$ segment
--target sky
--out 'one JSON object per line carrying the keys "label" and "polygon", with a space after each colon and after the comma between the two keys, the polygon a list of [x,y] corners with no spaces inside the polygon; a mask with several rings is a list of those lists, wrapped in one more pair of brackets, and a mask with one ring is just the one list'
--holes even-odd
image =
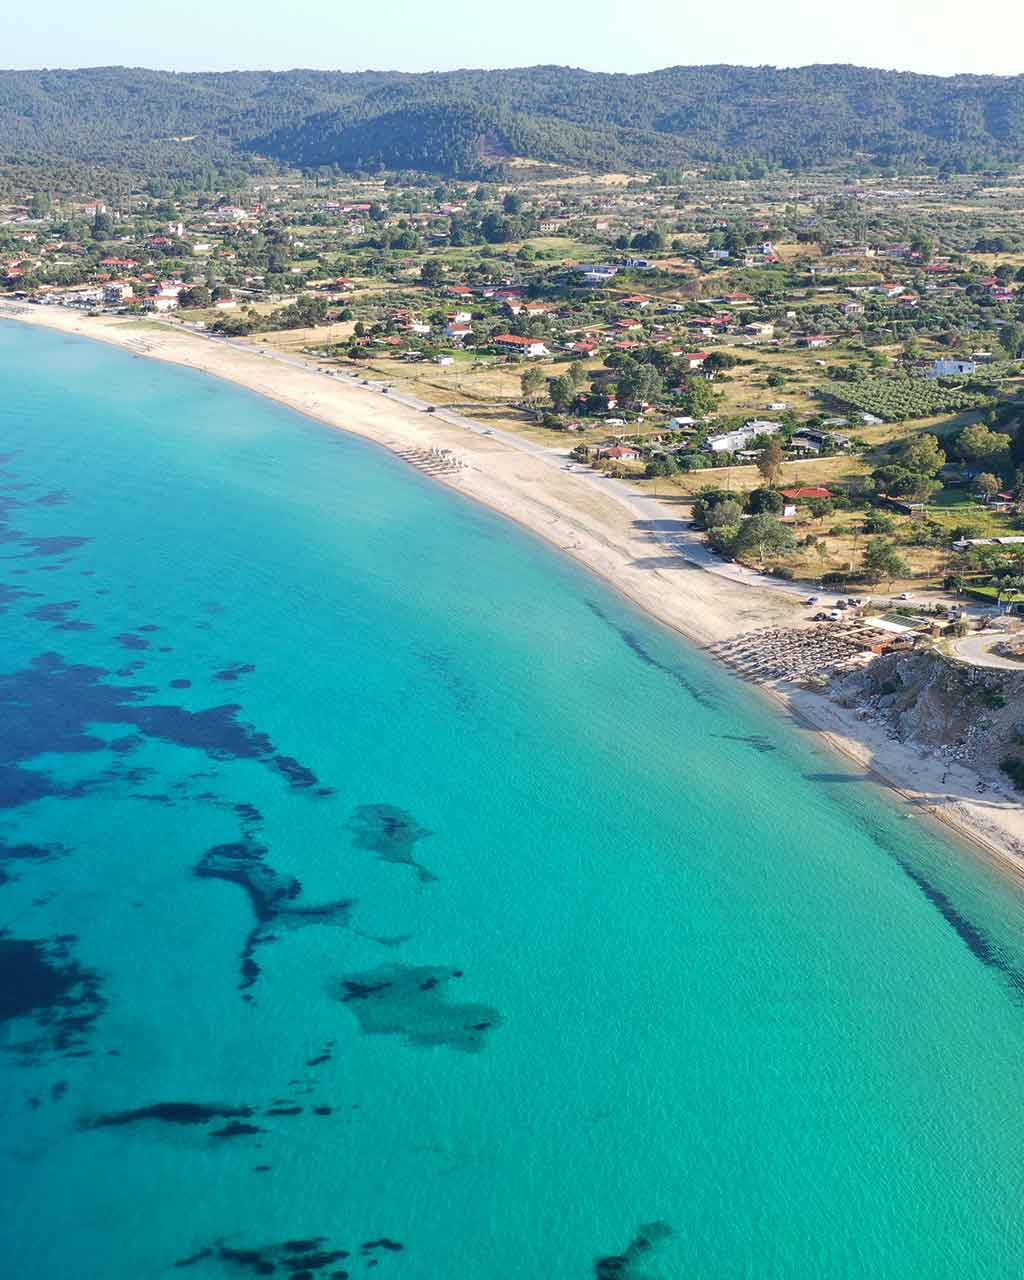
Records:
{"label": "sky", "polygon": [[820,0],[735,0],[722,8],[701,0],[515,0],[510,4],[468,0],[210,0],[49,0],[44,5],[13,4],[5,20],[0,67],[19,68],[130,65],[174,70],[281,69],[294,68],[431,70],[559,64],[599,71],[643,72],[666,66],[723,63],[788,66],[840,62],[944,75],[966,72],[1007,75],[1024,73],[1024,2],[1017,0],[860,0],[855,3]]}

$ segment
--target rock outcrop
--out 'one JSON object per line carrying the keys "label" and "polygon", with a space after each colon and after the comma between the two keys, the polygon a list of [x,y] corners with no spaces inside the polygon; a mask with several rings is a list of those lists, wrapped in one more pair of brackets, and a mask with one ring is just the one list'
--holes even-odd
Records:
{"label": "rock outcrop", "polygon": [[1024,673],[976,667],[932,650],[886,654],[862,669],[835,679],[830,695],[843,706],[854,710],[862,717],[883,723],[898,740],[915,744],[982,772],[997,768],[1008,760],[1020,760],[1024,772]]}

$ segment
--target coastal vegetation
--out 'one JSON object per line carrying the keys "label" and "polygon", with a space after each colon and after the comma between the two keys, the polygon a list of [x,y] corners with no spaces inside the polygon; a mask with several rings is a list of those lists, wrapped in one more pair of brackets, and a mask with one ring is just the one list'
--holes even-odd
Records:
{"label": "coastal vegetation", "polygon": [[[802,73],[665,72],[652,87],[678,103],[700,85],[707,116],[686,142],[706,159],[602,174],[502,151],[499,136],[511,89],[537,82],[530,110],[563,111],[552,99],[562,72],[463,74],[431,81],[453,108],[443,120],[418,79],[252,76],[155,78],[153,99],[184,158],[194,115],[205,118],[200,145],[210,148],[242,95],[264,89],[247,128],[199,170],[144,174],[148,105],[132,120],[105,126],[133,134],[123,153],[136,173],[105,169],[103,130],[86,158],[71,124],[66,157],[50,166],[55,90],[85,95],[83,121],[156,73],[18,73],[35,107],[32,121],[11,124],[19,155],[0,170],[0,284],[9,299],[118,313],[139,323],[193,327],[342,370],[470,415],[663,498],[700,527],[718,553],[806,582],[940,586],[949,580],[1000,596],[1024,522],[1019,470],[1024,464],[1024,248],[1019,180],[1012,174],[955,175],[916,158],[912,169],[880,178],[835,150],[841,166],[746,165],[758,135],[744,94],[859,82],[854,68]],[[642,116],[634,77],[595,77],[593,102],[614,85],[625,106],[605,112],[605,123]],[[746,139],[732,148],[733,174],[715,147],[723,92]],[[495,165],[468,180],[471,139],[487,125]],[[890,102],[929,86],[879,78]],[[364,153],[325,164],[316,146],[342,153],[357,133]],[[573,127],[604,136],[577,100]],[[490,84],[470,109],[457,94]],[[546,155],[562,147],[552,124]],[[245,152],[257,134],[274,144]],[[372,89],[374,108],[353,105]]]}
{"label": "coastal vegetation", "polygon": [[703,163],[719,178],[762,179],[768,174],[840,166],[864,173],[908,166],[966,173],[1010,166],[1024,158],[1024,77],[927,76],[834,65],[784,69],[723,66],[669,68],[643,75],[610,75],[554,66],[418,75],[390,72],[345,73],[325,71],[177,73],[121,68],[0,72],[0,132],[6,162],[56,171],[69,165],[95,166],[203,185],[234,172],[263,172],[268,161],[331,173],[412,170],[468,179],[502,175],[514,157],[593,170],[671,170]]}

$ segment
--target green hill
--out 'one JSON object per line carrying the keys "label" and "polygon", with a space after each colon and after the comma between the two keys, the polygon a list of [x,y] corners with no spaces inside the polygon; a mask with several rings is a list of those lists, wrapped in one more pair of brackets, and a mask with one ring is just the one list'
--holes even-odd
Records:
{"label": "green hill", "polygon": [[846,162],[934,166],[975,171],[1024,161],[1024,77],[967,76],[944,78],[843,66],[799,68],[675,67],[643,75],[615,75],[544,66],[524,69],[417,74],[301,71],[180,74],[127,68],[0,72],[0,162],[10,165],[60,161],[148,171],[185,171],[199,164],[255,165],[263,158],[305,167],[332,166],[350,170],[403,169],[470,177],[492,172],[503,156],[516,155],[591,169],[651,168],[693,163],[765,164],[793,169]]}

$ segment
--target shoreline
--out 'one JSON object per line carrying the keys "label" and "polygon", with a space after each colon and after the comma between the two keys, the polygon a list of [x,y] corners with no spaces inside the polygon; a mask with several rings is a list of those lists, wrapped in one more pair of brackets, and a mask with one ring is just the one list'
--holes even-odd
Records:
{"label": "shoreline", "polygon": [[[330,376],[297,358],[277,356],[254,345],[213,339],[157,322],[144,328],[131,318],[91,317],[61,308],[26,305],[15,309],[0,303],[0,317],[114,345],[133,355],[161,360],[217,376],[331,427],[368,440],[415,466],[402,452],[448,450],[462,461],[459,469],[424,474],[509,519],[588,569],[657,621],[700,648],[762,626],[790,624],[799,617],[794,595],[718,574],[669,551],[657,537],[657,518],[674,519],[673,511],[654,499],[626,497],[613,482],[567,471],[549,451],[524,444],[517,447],[467,421],[453,421],[350,379]],[[823,695],[796,688],[746,682],[795,723],[922,814],[1024,886],[1024,807],[994,779],[936,758],[890,736],[880,724],[861,720]]]}

